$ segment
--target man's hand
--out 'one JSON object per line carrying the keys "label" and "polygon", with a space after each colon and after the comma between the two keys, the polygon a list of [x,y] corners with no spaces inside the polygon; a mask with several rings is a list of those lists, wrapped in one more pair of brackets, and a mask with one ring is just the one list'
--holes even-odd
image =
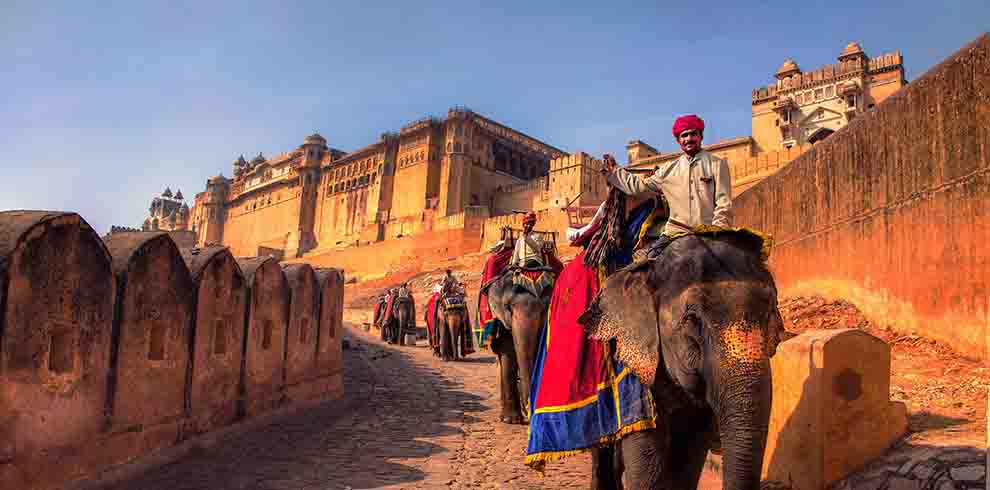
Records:
{"label": "man's hand", "polygon": [[601,172],[603,175],[607,175],[614,171],[617,166],[617,164],[614,158],[611,154],[604,154],[602,158],[603,165],[602,166]]}

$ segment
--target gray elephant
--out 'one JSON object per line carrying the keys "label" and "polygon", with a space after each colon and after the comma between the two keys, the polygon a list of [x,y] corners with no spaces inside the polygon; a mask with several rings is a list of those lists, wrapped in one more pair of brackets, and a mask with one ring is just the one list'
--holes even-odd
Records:
{"label": "gray elephant", "polygon": [[712,235],[692,235],[676,239],[657,259],[638,263],[611,275],[591,307],[578,320],[592,337],[615,342],[617,356],[650,388],[657,406],[657,429],[630,434],[611,447],[593,451],[593,489],[685,489],[697,486],[708,450],[722,448],[724,489],[759,489],[771,404],[772,383],[769,361],[783,335],[783,324],[777,306],[777,289],[765,262],[763,237],[748,232],[726,232]]}
{"label": "gray elephant", "polygon": [[492,342],[492,351],[498,356],[501,408],[500,421],[512,424],[521,424],[528,420],[528,405],[532,371],[539,343],[540,328],[545,323],[556,270],[545,267],[536,281],[529,280],[518,271],[510,270],[491,283],[487,290],[488,305],[493,315],[504,325],[504,329],[498,332]]}

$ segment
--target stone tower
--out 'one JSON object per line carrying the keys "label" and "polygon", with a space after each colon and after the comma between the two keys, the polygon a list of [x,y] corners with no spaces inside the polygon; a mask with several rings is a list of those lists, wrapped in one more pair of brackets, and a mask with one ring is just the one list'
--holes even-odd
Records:
{"label": "stone tower", "polygon": [[286,245],[285,257],[299,257],[306,251],[315,247],[316,241],[314,231],[315,213],[320,180],[321,164],[324,156],[328,150],[327,140],[317,132],[306,137],[299,149],[302,153],[302,157],[294,169],[298,176],[300,190],[298,227],[294,232],[290,232]]}
{"label": "stone tower", "polygon": [[596,206],[607,197],[608,188],[604,177],[600,172],[602,162],[582,152],[555,159],[550,162],[548,208],[563,208],[569,206]]}
{"label": "stone tower", "polygon": [[149,216],[142,225],[142,231],[168,231],[185,230],[189,227],[190,215],[190,210],[180,190],[173,194],[167,186],[165,190],[160,196],[153,199],[149,209]]}
{"label": "stone tower", "polygon": [[445,126],[443,158],[441,168],[438,210],[440,216],[446,216],[460,213],[468,203],[472,166],[468,156],[471,140],[472,113],[469,109],[453,108],[448,111],[448,116]]}
{"label": "stone tower", "polygon": [[202,246],[223,244],[223,231],[225,220],[225,203],[229,191],[230,181],[221,174],[208,180],[204,199],[202,202],[204,217],[197,232],[197,245]]}

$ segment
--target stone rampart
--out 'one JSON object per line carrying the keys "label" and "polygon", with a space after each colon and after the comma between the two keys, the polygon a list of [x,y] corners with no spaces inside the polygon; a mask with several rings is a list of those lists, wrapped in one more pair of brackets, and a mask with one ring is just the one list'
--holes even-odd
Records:
{"label": "stone rampart", "polygon": [[286,260],[286,264],[304,262],[316,267],[339,267],[358,277],[366,278],[383,277],[386,273],[401,270],[419,270],[428,261],[441,262],[451,258],[478,252],[481,245],[480,222],[477,217],[469,219],[468,223],[478,223],[462,228],[426,231],[412,236],[405,236],[364,245],[312,252],[299,259]]}
{"label": "stone rampart", "polygon": [[775,243],[770,262],[782,295],[809,293],[851,301],[875,323],[938,340],[973,358],[990,359],[987,343],[990,325],[986,291],[990,288],[990,252],[986,237],[990,235],[990,117],[985,103],[990,94],[990,36],[984,35],[857,119],[735,199],[736,223],[774,234]]}
{"label": "stone rampart", "polygon": [[[104,243],[78,214],[40,211],[0,211],[0,488],[43,490],[61,488],[71,481],[92,477],[110,468],[238,420],[238,402],[248,414],[271,410],[289,400],[341,397],[341,310],[343,303],[343,275],[337,270],[292,269],[288,281],[279,264],[270,258],[246,261],[242,269],[226,247],[180,250],[167,232],[124,232],[112,234]],[[309,383],[304,397],[287,391]]]}

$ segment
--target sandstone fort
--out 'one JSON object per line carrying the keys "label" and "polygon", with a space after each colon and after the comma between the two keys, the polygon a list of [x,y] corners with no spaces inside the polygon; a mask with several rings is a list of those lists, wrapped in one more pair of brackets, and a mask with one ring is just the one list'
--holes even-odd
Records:
{"label": "sandstone fort", "polygon": [[[462,362],[440,362],[421,344],[391,346],[378,339],[375,306],[386,289],[411,284],[407,304],[419,304],[418,322],[445,274],[456,274],[468,293],[458,309],[477,317],[489,253],[506,228],[520,228],[523,213],[534,212],[566,262],[578,248],[560,237],[569,226],[591,216],[609,194],[600,159],[576,149],[562,149],[469,108],[456,106],[443,117],[427,117],[383,130],[378,140],[351,152],[335,148],[332,134],[312,133],[280,155],[237,155],[228,174],[211,177],[190,201],[178,187],[151,198],[146,219],[99,236],[82,215],[68,211],[0,211],[0,489],[363,488],[585,488],[592,474],[589,458],[554,463],[542,476],[522,466],[530,428],[501,422],[496,410],[503,359],[479,351]],[[768,236],[766,265],[787,334],[766,360],[774,375],[765,457],[757,472],[769,489],[820,490],[987,488],[985,423],[990,382],[990,245],[990,35],[983,35],[909,83],[900,51],[870,54],[857,42],[836,46],[836,62],[805,71],[789,58],[759,87],[739,95],[751,105],[751,134],[707,143],[704,148],[729,162],[736,224]],[[660,152],[644,135],[628,135],[625,169],[646,174],[681,154]],[[722,488],[722,448],[706,453],[700,488]]]}

